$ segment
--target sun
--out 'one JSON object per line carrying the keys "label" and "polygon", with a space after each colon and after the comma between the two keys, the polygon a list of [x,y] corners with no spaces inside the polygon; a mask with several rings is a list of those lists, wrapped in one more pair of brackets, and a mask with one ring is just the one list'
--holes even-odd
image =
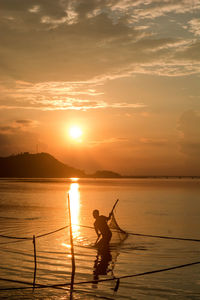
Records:
{"label": "sun", "polygon": [[76,126],[72,126],[69,130],[69,134],[71,138],[75,140],[79,139],[82,135],[82,131],[80,127]]}

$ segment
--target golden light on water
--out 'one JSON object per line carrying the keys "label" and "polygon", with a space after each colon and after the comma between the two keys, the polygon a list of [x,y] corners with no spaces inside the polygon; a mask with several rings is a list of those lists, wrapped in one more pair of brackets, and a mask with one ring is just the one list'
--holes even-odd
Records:
{"label": "golden light on water", "polygon": [[69,179],[73,182],[77,182],[79,178],[71,178]]}
{"label": "golden light on water", "polygon": [[[80,203],[80,198],[79,185],[77,182],[74,182],[70,184],[69,195],[70,201],[71,217],[73,236],[75,238],[77,238],[79,234],[79,226],[76,224],[79,224]],[[76,178],[71,179],[74,181],[79,180]]]}
{"label": "golden light on water", "polygon": [[71,245],[64,243],[62,243],[62,247],[63,246],[70,249],[71,247]]}

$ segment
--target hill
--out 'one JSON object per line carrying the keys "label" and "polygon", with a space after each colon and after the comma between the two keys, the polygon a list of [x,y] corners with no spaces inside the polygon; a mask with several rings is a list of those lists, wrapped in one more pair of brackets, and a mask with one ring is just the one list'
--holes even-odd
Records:
{"label": "hill", "polygon": [[44,153],[32,154],[26,152],[24,153],[7,157],[0,157],[0,177],[6,177],[29,178],[56,178],[67,177],[85,177],[84,171],[71,167],[60,162],[48,153]]}
{"label": "hill", "polygon": [[119,174],[115,172],[107,170],[100,170],[96,171],[93,175],[92,173],[91,177],[98,178],[119,178],[123,177]]}

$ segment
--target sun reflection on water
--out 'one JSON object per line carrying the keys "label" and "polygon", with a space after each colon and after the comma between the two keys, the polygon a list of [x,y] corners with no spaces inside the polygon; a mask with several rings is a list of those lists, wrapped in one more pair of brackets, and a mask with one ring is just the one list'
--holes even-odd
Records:
{"label": "sun reflection on water", "polygon": [[78,178],[71,178],[69,179],[73,182],[76,182],[80,179]]}
{"label": "sun reflection on water", "polygon": [[[79,184],[76,182],[74,182],[70,184],[70,188],[68,192],[69,194],[70,201],[71,217],[72,226],[73,236],[74,238],[78,238],[79,234],[79,229],[80,227],[76,224],[79,224],[80,205],[80,199]],[[74,179],[73,181],[75,181]]]}

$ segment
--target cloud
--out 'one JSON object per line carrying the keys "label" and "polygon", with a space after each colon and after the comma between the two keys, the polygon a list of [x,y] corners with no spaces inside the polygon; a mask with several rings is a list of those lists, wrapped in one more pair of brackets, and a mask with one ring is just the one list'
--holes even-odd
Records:
{"label": "cloud", "polygon": [[4,101],[1,101],[0,109],[9,109],[20,108],[27,109],[50,110],[84,110],[106,108],[141,108],[146,106],[142,103],[137,103],[117,102],[110,103],[102,99],[103,93],[96,90],[96,86],[100,85],[101,79],[100,81],[88,82],[46,82],[35,84],[24,82],[18,81],[14,83],[12,88],[9,84],[8,88],[1,86],[1,97],[5,99]]}
{"label": "cloud", "polygon": [[25,126],[29,125],[28,126],[34,122],[32,120],[28,120],[24,119],[26,120],[17,120],[15,121],[16,123],[21,125]]}
{"label": "cloud", "polygon": [[[118,73],[122,76],[124,71],[132,65],[146,62],[150,62],[169,59],[180,45],[180,43],[188,42],[174,39],[152,38],[150,24],[132,24],[136,26],[130,26],[129,14],[142,17],[142,11],[144,16],[149,14],[149,8],[159,12],[170,6],[174,7],[192,7],[185,1],[174,1],[172,5],[170,1],[147,1],[143,3],[139,1],[111,1],[108,5],[108,1],[78,1],[74,5],[72,1],[44,1],[36,2],[32,0],[30,2],[20,1],[19,7],[16,0],[12,2],[3,0],[2,5],[2,18],[0,22],[0,30],[4,32],[1,43],[0,52],[4,66],[1,73],[2,77],[6,74],[17,80],[37,82],[54,81],[76,81],[89,80],[98,76],[106,76]],[[92,18],[88,18],[88,14],[99,9],[99,14],[95,14]],[[73,20],[72,14],[77,20],[69,24],[68,17]],[[141,7],[140,10],[132,12],[132,8]],[[12,20],[5,20],[5,16],[14,18]],[[121,6],[120,14],[116,11]],[[117,14],[112,14],[114,9]],[[149,30],[147,34],[147,26]]]}
{"label": "cloud", "polygon": [[8,126],[6,126],[2,125],[4,126],[0,126],[0,132],[2,136],[6,133],[14,132],[13,131],[13,127],[11,126],[6,125]]}
{"label": "cloud", "polygon": [[188,22],[189,25],[185,27],[189,29],[189,31],[193,33],[194,35],[199,36],[200,34],[200,17],[199,19],[195,18],[191,20]]}
{"label": "cloud", "polygon": [[67,98],[63,100],[57,99],[46,99],[42,97],[40,99],[35,100],[37,101],[33,101],[16,105],[0,105],[0,109],[24,109],[39,110],[46,111],[67,110],[81,110],[85,111],[90,109],[121,108],[125,108],[134,109],[146,107],[146,105],[142,103],[134,103],[136,104],[123,102],[121,103],[116,103],[108,104],[107,102],[103,101],[94,101],[78,99],[71,98]]}
{"label": "cloud", "polygon": [[[85,110],[96,108],[131,108],[144,107],[144,103],[127,103],[126,99],[111,103],[105,97],[101,88],[107,81],[140,74],[163,76],[184,76],[200,73],[200,55],[199,42],[188,38],[170,38],[152,31],[153,21],[144,23],[143,19],[155,18],[170,13],[182,13],[197,11],[200,5],[200,0],[193,0],[192,4],[185,0],[164,1],[158,0],[133,1],[123,0],[100,1],[94,0],[82,1],[61,0],[57,1],[51,0],[31,1],[1,0],[0,32],[3,32],[0,48],[1,105],[0,109],[13,109],[17,108],[45,110],[66,110],[70,109]],[[193,18],[189,23],[190,29],[194,30],[197,19]]]}
{"label": "cloud", "polygon": [[42,25],[37,24],[36,29],[32,23],[33,28],[29,28],[25,23],[23,29],[17,29],[16,23],[10,26],[10,23],[5,26],[1,25],[0,30],[4,32],[2,43],[0,47],[0,53],[3,59],[4,65],[4,69],[1,75],[4,76],[5,72],[17,80],[32,81],[40,82],[45,80],[52,81],[59,81],[61,80],[74,81],[86,80],[113,69],[118,68],[118,63],[122,64],[125,57],[119,54],[119,50],[113,53],[116,43],[132,43],[132,40],[139,35],[139,31],[135,31],[131,29],[122,21],[117,24],[113,24],[106,14],[101,14],[93,20],[84,20],[80,23],[68,26],[64,25],[52,31],[44,29]]}
{"label": "cloud", "polygon": [[93,147],[105,145],[106,147],[106,145],[115,144],[115,145],[118,144],[126,143],[129,140],[126,138],[121,138],[117,137],[119,138],[112,138],[101,140],[99,140],[89,141],[88,144],[89,147]]}
{"label": "cloud", "polygon": [[[184,50],[184,51],[179,53],[179,59],[183,61],[189,61],[193,62],[194,68],[195,68],[199,67],[200,59],[200,41],[197,40],[185,49]],[[191,68],[192,69],[193,69],[192,65]]]}
{"label": "cloud", "polygon": [[136,67],[134,73],[139,74],[147,74],[151,75],[152,74],[162,76],[174,77],[181,76],[186,76],[194,74],[198,74],[200,71],[200,63],[195,64],[190,60],[178,61],[174,59],[174,60],[164,62],[162,61],[153,63],[145,64],[141,64]]}
{"label": "cloud", "polygon": [[29,12],[34,13],[38,13],[40,10],[40,6],[38,5],[33,5],[32,7],[28,9]]}
{"label": "cloud", "polygon": [[159,138],[140,138],[140,143],[144,145],[151,146],[155,147],[166,146],[166,145],[168,141],[167,139]]}
{"label": "cloud", "polygon": [[200,0],[187,1],[189,0],[164,0],[166,1],[160,0],[140,0],[136,1],[126,0],[118,0],[110,7],[113,11],[119,14],[125,12],[128,16],[129,14],[131,22],[140,21],[143,19],[150,19],[152,20],[156,18],[171,14],[178,14],[193,13],[200,10]]}
{"label": "cloud", "polygon": [[33,120],[25,119],[18,119],[20,120],[15,120],[5,125],[6,124],[0,124],[0,155],[6,155],[9,153],[15,153],[27,151],[34,152],[35,150],[35,145],[39,143],[39,139],[37,135],[35,133],[33,129],[39,125],[37,121]]}
{"label": "cloud", "polygon": [[19,119],[21,120],[16,120],[6,125],[0,125],[0,133],[3,134],[16,134],[18,132],[26,131],[30,131],[30,129],[37,127],[39,124],[39,122],[34,120],[24,119]]}

